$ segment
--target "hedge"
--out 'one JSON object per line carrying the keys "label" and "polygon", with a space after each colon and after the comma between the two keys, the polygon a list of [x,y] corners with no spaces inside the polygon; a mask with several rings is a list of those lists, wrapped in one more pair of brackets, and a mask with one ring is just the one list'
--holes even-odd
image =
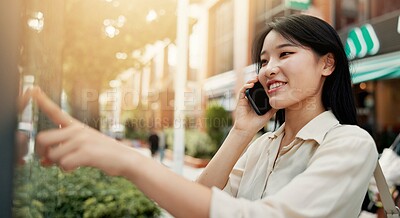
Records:
{"label": "hedge", "polygon": [[161,213],[160,208],[135,187],[132,183],[125,179],[120,177],[110,177],[96,169],[83,167],[69,173],[64,172],[57,167],[41,167],[37,161],[31,161],[21,167],[17,167],[14,182],[13,217],[51,218],[57,217],[74,218],[123,217],[159,217]]}

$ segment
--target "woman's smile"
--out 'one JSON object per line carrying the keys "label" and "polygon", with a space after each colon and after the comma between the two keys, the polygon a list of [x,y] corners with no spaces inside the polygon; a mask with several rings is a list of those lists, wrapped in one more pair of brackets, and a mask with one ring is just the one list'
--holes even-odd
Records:
{"label": "woman's smile", "polygon": [[277,91],[278,90],[287,84],[286,82],[274,81],[272,81],[267,83],[267,93],[270,94]]}

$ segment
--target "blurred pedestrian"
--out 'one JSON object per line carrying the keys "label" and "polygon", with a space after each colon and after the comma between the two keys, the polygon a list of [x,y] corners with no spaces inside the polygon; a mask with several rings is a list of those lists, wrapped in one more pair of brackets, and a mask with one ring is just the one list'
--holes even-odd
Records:
{"label": "blurred pedestrian", "polygon": [[156,131],[153,129],[151,129],[150,132],[150,134],[148,138],[148,144],[149,142],[152,157],[154,157],[158,151],[159,149],[159,136],[158,136]]}

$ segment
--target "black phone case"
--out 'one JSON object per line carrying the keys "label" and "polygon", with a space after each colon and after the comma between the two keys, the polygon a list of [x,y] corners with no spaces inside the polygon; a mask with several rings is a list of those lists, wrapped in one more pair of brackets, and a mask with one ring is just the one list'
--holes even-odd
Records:
{"label": "black phone case", "polygon": [[247,89],[245,93],[248,100],[249,100],[250,104],[256,113],[261,116],[268,112],[271,108],[270,104],[269,103],[269,99],[262,85],[259,82],[255,83],[255,84],[253,88]]}

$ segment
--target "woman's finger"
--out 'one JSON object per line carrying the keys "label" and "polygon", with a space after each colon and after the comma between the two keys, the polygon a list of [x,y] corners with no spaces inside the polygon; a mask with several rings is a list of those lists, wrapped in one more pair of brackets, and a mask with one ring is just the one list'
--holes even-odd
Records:
{"label": "woman's finger", "polygon": [[245,98],[245,91],[248,89],[252,88],[254,85],[254,83],[246,83],[246,84],[242,86],[242,87],[239,91],[239,99],[241,99]]}
{"label": "woman's finger", "polygon": [[83,154],[79,152],[72,152],[68,154],[64,156],[63,156],[61,160],[59,160],[58,164],[60,168],[64,171],[69,172],[74,170],[82,166],[86,166],[85,165],[82,161],[86,160],[83,158],[85,158]]}
{"label": "woman's finger", "polygon": [[246,82],[249,83],[254,83],[258,81],[259,80],[257,75],[256,77],[255,75],[255,77],[251,79],[248,81]]}
{"label": "woman's finger", "polygon": [[35,153],[36,153],[41,157],[46,157],[47,155],[47,151],[49,147],[63,143],[70,138],[75,135],[78,130],[79,132],[79,125],[73,125],[68,127],[59,129],[53,129],[41,132],[37,135],[35,145]]}
{"label": "woman's finger", "polygon": [[68,155],[73,153],[82,147],[84,143],[84,134],[72,138],[69,140],[57,146],[55,146],[49,149],[47,157],[53,162],[58,163],[60,163],[60,160],[64,158],[62,157],[68,156]]}
{"label": "woman's finger", "polygon": [[247,83],[249,84],[245,84],[242,88],[243,91],[245,91],[245,90],[253,87],[254,85],[254,83]]}
{"label": "woman's finger", "polygon": [[36,100],[37,103],[39,107],[43,112],[45,114],[52,120],[55,124],[60,125],[63,127],[69,126],[76,122],[78,122],[69,115],[61,110],[61,108],[47,97],[45,93],[41,91],[36,91],[33,96]]}
{"label": "woman's finger", "polygon": [[263,115],[264,118],[265,116],[268,120],[271,119],[278,110],[279,109],[271,108],[268,112]]}
{"label": "woman's finger", "polygon": [[240,91],[243,92],[247,89],[251,88],[253,87],[255,83],[259,81],[258,78],[259,77],[254,77],[254,78],[247,81],[243,86]]}

